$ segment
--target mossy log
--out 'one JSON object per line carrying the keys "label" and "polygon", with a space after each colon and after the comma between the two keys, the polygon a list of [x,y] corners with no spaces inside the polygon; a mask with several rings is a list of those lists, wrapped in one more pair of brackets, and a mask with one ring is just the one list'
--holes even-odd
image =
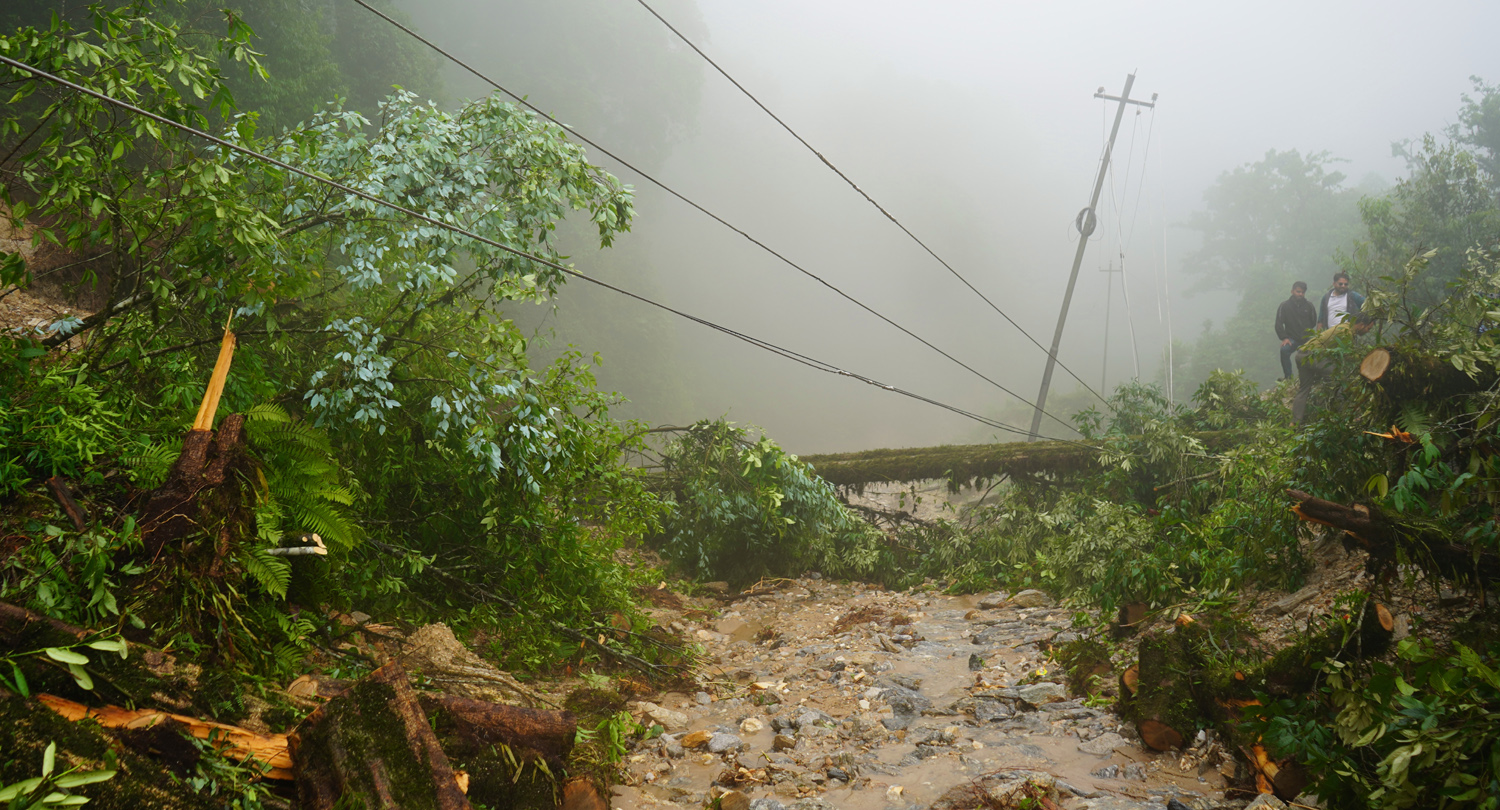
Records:
{"label": "mossy log", "polygon": [[1196,728],[1201,714],[1195,687],[1195,673],[1202,667],[1196,651],[1187,637],[1197,630],[1189,626],[1166,632],[1148,633],[1141,638],[1138,650],[1138,667],[1135,691],[1128,704],[1129,715],[1134,721],[1144,743],[1153,750],[1164,751],[1181,747]]}
{"label": "mossy log", "polygon": [[1343,530],[1352,541],[1370,554],[1372,568],[1383,568],[1395,562],[1400,554],[1415,561],[1425,569],[1450,581],[1463,582],[1477,581],[1487,583],[1500,581],[1500,555],[1451,542],[1440,529],[1397,519],[1379,508],[1358,504],[1346,506],[1318,498],[1297,490],[1286,490],[1287,495],[1296,501],[1292,509],[1301,519]]}
{"label": "mossy log", "polygon": [[564,764],[575,742],[578,725],[576,717],[570,712],[533,709],[514,705],[495,703],[454,696],[423,695],[420,700],[422,708],[435,719],[440,729],[448,729],[472,748],[483,749],[496,744],[533,752],[545,758],[551,767],[559,767]]}
{"label": "mossy log", "polygon": [[1415,354],[1388,347],[1381,347],[1370,351],[1360,363],[1359,372],[1362,377],[1378,386],[1394,401],[1403,402],[1425,399],[1442,399],[1483,390],[1495,382],[1495,372],[1487,369],[1477,377],[1472,377],[1456,368],[1446,359],[1430,355]]}
{"label": "mossy log", "polygon": [[387,664],[354,684],[347,692],[318,708],[300,724],[290,738],[300,805],[305,810],[352,810],[386,808],[409,810],[467,810],[471,806],[459,785],[455,773],[432,730],[403,669],[396,664]]}
{"label": "mossy log", "polygon": [[[946,479],[954,489],[1003,475],[1018,477],[1040,474],[1068,475],[1091,474],[1098,471],[1098,444],[1082,442],[1041,441],[873,450],[851,453],[802,456],[801,460],[811,464],[821,477],[836,486],[857,486],[861,484]],[[1210,450],[1225,449],[1245,440],[1244,431],[1211,431],[1194,434]]]}

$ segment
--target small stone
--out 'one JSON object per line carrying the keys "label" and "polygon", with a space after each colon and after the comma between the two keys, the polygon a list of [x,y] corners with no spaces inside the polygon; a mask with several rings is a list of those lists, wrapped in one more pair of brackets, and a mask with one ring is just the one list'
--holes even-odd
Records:
{"label": "small stone", "polygon": [[710,753],[717,754],[733,751],[737,751],[747,746],[742,739],[735,735],[724,733],[714,733],[707,742],[707,748]]}
{"label": "small stone", "polygon": [[996,609],[1004,606],[1009,599],[1009,595],[1003,591],[999,591],[987,595],[981,598],[978,603],[980,609],[987,610]]}
{"label": "small stone", "polygon": [[1259,794],[1256,799],[1246,806],[1245,810],[1283,810],[1288,806],[1273,794],[1268,793],[1266,794]]}
{"label": "small stone", "polygon": [[1119,777],[1121,768],[1119,764],[1111,764],[1092,771],[1090,775],[1101,778],[1110,779],[1114,779]]}
{"label": "small stone", "polygon": [[695,694],[694,700],[700,705],[708,706],[712,703],[712,697],[706,692],[700,691]]}
{"label": "small stone", "polygon": [[763,730],[765,726],[764,722],[757,718],[753,717],[748,717],[740,723],[740,731],[747,734],[753,734]]}
{"label": "small stone", "polygon": [[705,582],[702,586],[705,590],[718,595],[728,595],[730,592],[730,587],[728,583],[723,581],[716,581],[712,582]]}
{"label": "small stone", "polygon": [[886,800],[890,802],[896,802],[901,800],[904,789],[902,785],[891,785],[887,790],[885,796]]}
{"label": "small stone", "polygon": [[773,737],[772,747],[773,751],[781,751],[795,749],[796,745],[796,739],[790,735],[782,734],[778,734]]}
{"label": "small stone", "polygon": [[751,802],[748,796],[736,790],[730,790],[721,795],[719,803],[720,810],[750,810]]}
{"label": "small stone", "polygon": [[1108,732],[1094,739],[1076,746],[1078,750],[1084,753],[1100,757],[1107,757],[1118,747],[1126,745],[1125,739],[1119,734],[1112,732]]}
{"label": "small stone", "polygon": [[785,810],[785,806],[779,801],[775,799],[766,797],[756,799],[750,803],[749,810]]}
{"label": "small stone", "polygon": [[850,777],[848,773],[842,769],[835,767],[831,767],[827,769],[826,774],[828,778],[846,782],[850,781]]}
{"label": "small stone", "polygon": [[1016,594],[1011,600],[1012,604],[1019,607],[1026,608],[1050,607],[1056,603],[1050,596],[1039,590],[1027,589]]}
{"label": "small stone", "polygon": [[985,661],[976,653],[971,653],[968,660],[968,667],[969,671],[982,671],[985,667]]}
{"label": "small stone", "polygon": [[685,714],[671,710],[650,702],[642,701],[636,705],[640,712],[662,726],[668,731],[674,731],[684,729],[689,725],[689,719]]}
{"label": "small stone", "polygon": [[707,745],[714,735],[714,733],[706,730],[697,730],[689,733],[682,738],[681,744],[684,748],[693,749],[698,749]]}
{"label": "small stone", "polygon": [[989,722],[1010,718],[1015,713],[1012,707],[1004,702],[992,700],[975,701],[974,708],[974,715],[976,720],[980,722]]}
{"label": "small stone", "polygon": [[1060,684],[1043,682],[1021,687],[1018,691],[1019,697],[1029,703],[1035,705],[1063,701],[1067,699],[1066,688]]}

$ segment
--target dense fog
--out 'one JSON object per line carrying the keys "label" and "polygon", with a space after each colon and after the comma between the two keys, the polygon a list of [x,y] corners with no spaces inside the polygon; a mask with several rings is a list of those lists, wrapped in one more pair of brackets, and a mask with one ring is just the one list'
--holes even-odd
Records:
{"label": "dense fog", "polygon": [[[647,0],[658,12],[1044,346],[1050,343],[1076,247],[1075,215],[1087,204],[1115,103],[1093,98],[1097,88],[1115,96],[1135,71],[1134,99],[1160,94],[1156,109],[1127,108],[1067,323],[1059,360],[1096,390],[1133,378],[1165,384],[1168,334],[1188,344],[1236,302],[1223,292],[1188,295],[1178,267],[1197,236],[1183,226],[1217,176],[1275,150],[1329,151],[1350,188],[1384,188],[1405,170],[1390,145],[1447,127],[1471,76],[1500,77],[1491,34],[1500,28],[1500,7],[1485,2],[1446,3],[1418,14],[1394,3],[929,3]],[[1030,401],[1037,395],[1045,354],[633,0],[517,0],[489,3],[405,0],[399,6],[410,24],[451,53],[818,276]],[[799,364],[611,293],[573,282],[547,307],[522,307],[508,313],[537,333],[543,355],[570,345],[602,355],[600,382],[632,400],[617,414],[670,425],[721,415],[760,426],[799,453],[1018,438],[931,405]],[[580,227],[570,249],[576,268],[705,319],[884,383],[1024,428],[1030,412],[1019,400],[913,340],[602,154],[589,155],[638,190],[634,232],[601,253]],[[1047,409],[1065,420],[1093,398],[1059,367]],[[489,93],[488,85],[445,61],[446,101]],[[1332,259],[1305,279],[1320,293],[1334,270]],[[1275,353],[1270,310],[1262,333],[1243,335]]]}

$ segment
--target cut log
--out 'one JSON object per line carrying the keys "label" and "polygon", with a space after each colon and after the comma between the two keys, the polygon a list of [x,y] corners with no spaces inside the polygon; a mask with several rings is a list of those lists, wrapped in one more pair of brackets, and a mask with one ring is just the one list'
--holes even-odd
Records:
{"label": "cut log", "polygon": [[1401,402],[1423,399],[1444,399],[1485,389],[1496,380],[1494,370],[1486,369],[1475,379],[1456,368],[1446,358],[1402,352],[1389,347],[1381,347],[1370,351],[1360,363],[1359,372],[1362,377],[1378,386],[1392,399]]}
{"label": "cut log", "polygon": [[1120,677],[1121,693],[1122,697],[1133,697],[1136,693],[1138,689],[1139,675],[1139,666],[1132,666],[1124,671]]}
{"label": "cut log", "polygon": [[1380,510],[1359,504],[1348,506],[1321,499],[1297,490],[1286,490],[1287,495],[1297,502],[1291,509],[1302,519],[1339,529],[1372,556],[1372,567],[1382,567],[1395,561],[1400,552],[1419,562],[1425,570],[1451,581],[1463,582],[1476,580],[1487,583],[1500,581],[1500,556],[1493,552],[1475,549],[1452,542],[1442,532],[1423,526],[1403,523]]}
{"label": "cut log", "polygon": [[461,790],[454,771],[430,727],[404,671],[396,664],[385,665],[352,686],[347,692],[318,708],[290,735],[291,752],[296,765],[296,780],[300,803],[303,810],[350,810],[386,808],[435,808],[439,810],[468,810],[471,806]]}
{"label": "cut log", "polygon": [[575,777],[564,786],[562,793],[562,799],[559,805],[559,810],[609,810],[610,804],[601,794],[597,787],[585,777]]}
{"label": "cut log", "polygon": [[1379,656],[1387,650],[1394,636],[1395,624],[1394,617],[1384,605],[1372,600],[1367,603],[1360,624],[1360,636],[1363,656],[1368,657]]}
{"label": "cut log", "polygon": [[47,694],[39,694],[36,699],[58,714],[73,722],[90,719],[107,729],[142,729],[164,724],[176,724],[185,732],[198,739],[213,740],[215,747],[232,758],[243,761],[252,757],[271,768],[265,775],[271,779],[291,780],[293,763],[288,750],[287,735],[264,735],[236,726],[150,709],[131,710],[115,706],[90,708],[80,703]]}
{"label": "cut log", "polygon": [[1139,645],[1137,690],[1129,706],[1129,713],[1146,744],[1155,750],[1164,751],[1182,746],[1186,733],[1196,728],[1200,714],[1195,682],[1200,665],[1189,636],[1200,630],[1193,624],[1167,632],[1155,632],[1143,636]]}
{"label": "cut log", "polygon": [[1138,724],[1138,730],[1144,743],[1155,751],[1166,751],[1181,748],[1185,741],[1183,735],[1174,728],[1158,720],[1152,719],[1145,719]]}
{"label": "cut log", "polygon": [[534,709],[513,705],[488,702],[461,697],[423,695],[420,701],[423,709],[443,726],[445,720],[451,721],[453,733],[471,745],[482,749],[497,744],[533,751],[547,759],[550,766],[557,767],[562,765],[571,751],[576,738],[577,720],[571,712]]}

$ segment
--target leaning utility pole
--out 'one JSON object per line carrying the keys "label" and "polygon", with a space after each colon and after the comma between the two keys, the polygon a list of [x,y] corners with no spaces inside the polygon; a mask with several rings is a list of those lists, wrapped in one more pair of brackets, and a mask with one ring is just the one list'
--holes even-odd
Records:
{"label": "leaning utility pole", "polygon": [[1129,95],[1136,76],[1133,72],[1127,76],[1122,94],[1118,97],[1106,95],[1102,86],[1093,97],[1118,101],[1119,105],[1107,143],[1089,205],[1080,212],[1075,223],[1080,233],[1078,245],[1055,332],[1049,352],[1029,434],[1029,441],[1035,441],[1039,436],[1043,412],[1069,307],[1088,240],[1097,225],[1096,209],[1109,166],[1111,154],[1122,119],[1126,105],[1131,104],[1152,108],[1157,95],[1153,93],[1151,102],[1130,99]]}

